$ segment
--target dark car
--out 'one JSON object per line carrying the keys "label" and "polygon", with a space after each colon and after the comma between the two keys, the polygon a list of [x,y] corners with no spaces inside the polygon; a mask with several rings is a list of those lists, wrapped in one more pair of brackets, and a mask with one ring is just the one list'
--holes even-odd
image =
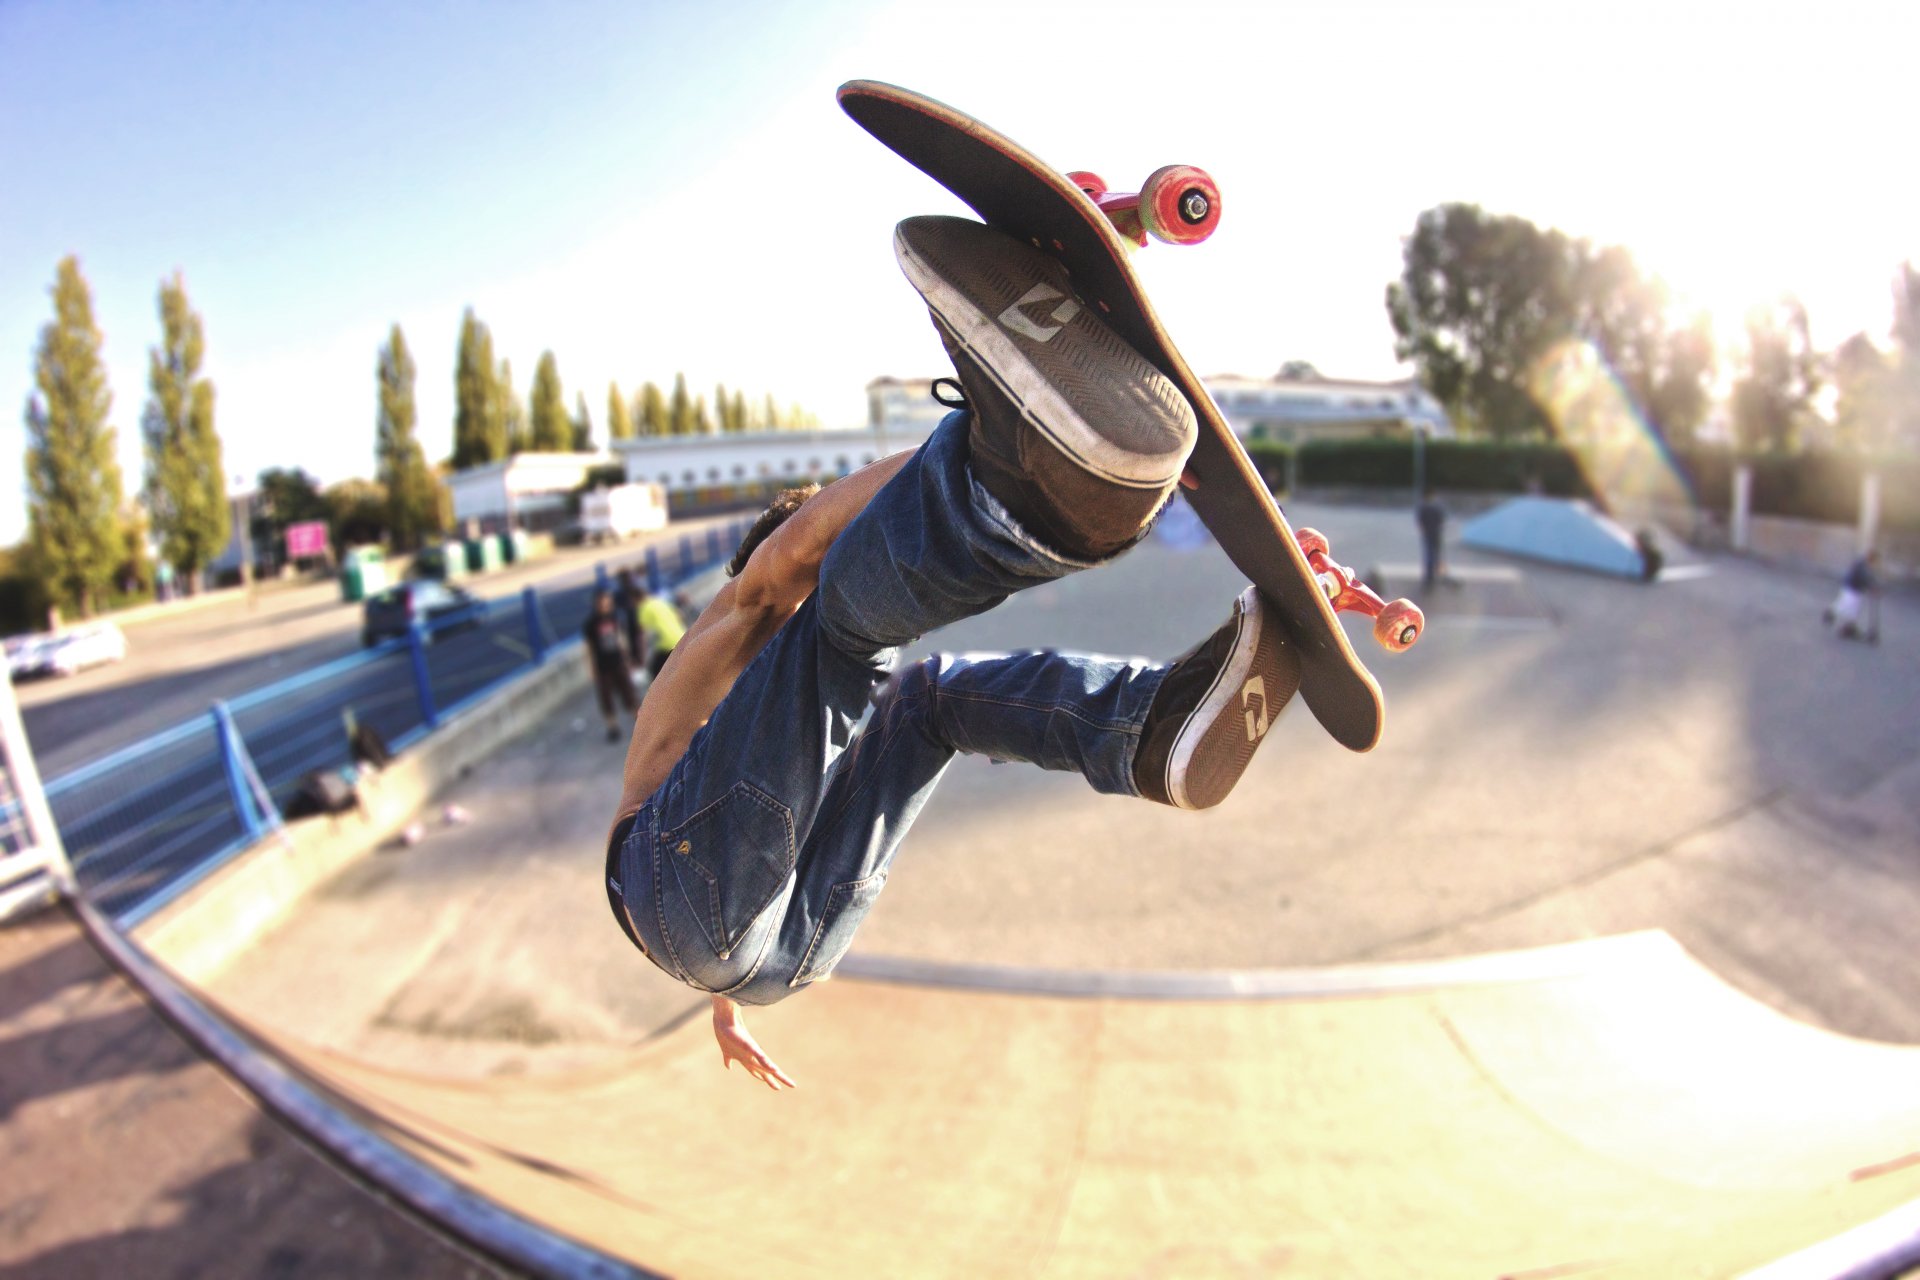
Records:
{"label": "dark car", "polygon": [[458,627],[479,625],[487,606],[462,589],[433,580],[417,579],[388,589],[368,598],[364,603],[363,645],[370,647],[384,640],[405,636],[416,621],[429,635]]}

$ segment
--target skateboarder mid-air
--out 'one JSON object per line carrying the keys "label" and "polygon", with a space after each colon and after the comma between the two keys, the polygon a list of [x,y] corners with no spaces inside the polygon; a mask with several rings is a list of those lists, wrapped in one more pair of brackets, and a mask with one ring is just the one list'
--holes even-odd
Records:
{"label": "skateboarder mid-air", "polygon": [[1056,260],[978,222],[924,216],[896,228],[896,257],[927,305],[957,372],[965,407],[947,416],[920,449],[877,462],[821,490],[788,490],[757,520],[728,567],[730,579],[676,647],[636,717],[606,863],[611,908],[627,936],[667,975],[711,996],[713,1028],[726,1066],[736,1061],[772,1089],[792,1084],[743,1026],[738,1006],[774,1003],[832,972],[879,893],[904,835],[956,751],[1080,773],[1096,791],[1198,809],[1223,801],[1299,680],[1299,658],[1264,599],[1249,587],[1213,635],[1172,664],[1056,652],[932,657],[892,671],[895,650],[934,629],[992,608],[1013,592],[1111,561],[1138,541],[1179,482],[1197,431],[1192,408],[1172,384],[1074,296]]}

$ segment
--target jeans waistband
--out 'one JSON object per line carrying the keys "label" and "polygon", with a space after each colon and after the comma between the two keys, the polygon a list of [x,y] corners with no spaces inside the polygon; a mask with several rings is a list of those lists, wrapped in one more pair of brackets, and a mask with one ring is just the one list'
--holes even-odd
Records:
{"label": "jeans waistband", "polygon": [[636,948],[651,959],[651,953],[638,936],[620,892],[615,886],[620,883],[617,873],[619,852],[633,830],[640,811],[635,811],[616,824],[609,841],[605,875],[608,898],[611,911],[623,931]]}

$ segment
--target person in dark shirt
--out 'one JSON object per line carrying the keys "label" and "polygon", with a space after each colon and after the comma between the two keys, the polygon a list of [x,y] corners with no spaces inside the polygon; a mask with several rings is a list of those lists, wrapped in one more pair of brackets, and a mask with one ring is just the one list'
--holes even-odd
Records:
{"label": "person in dark shirt", "polygon": [[[1870,549],[1852,563],[1844,578],[1840,592],[1824,613],[1824,621],[1837,628],[1837,634],[1844,639],[1862,638],[1861,620],[1869,604],[1876,604],[1880,589],[1878,576],[1879,554],[1877,549]],[[1875,642],[1878,638],[1878,610],[1874,608],[1864,637]]]}
{"label": "person in dark shirt", "polygon": [[617,697],[630,715],[638,710],[638,705],[622,622],[616,611],[613,592],[603,589],[595,592],[591,608],[583,628],[584,646],[600,709],[606,724],[608,742],[618,742],[622,736],[614,715],[613,703]]}
{"label": "person in dark shirt", "polygon": [[620,569],[615,579],[614,594],[615,612],[620,619],[628,658],[632,668],[639,669],[646,661],[641,649],[641,636],[637,616],[638,603],[647,593],[639,586],[632,567]]}
{"label": "person in dark shirt", "polygon": [[1422,543],[1422,590],[1431,590],[1441,573],[1442,560],[1441,556],[1443,535],[1447,516],[1446,510],[1437,500],[1433,486],[1425,486],[1421,501],[1415,513]]}

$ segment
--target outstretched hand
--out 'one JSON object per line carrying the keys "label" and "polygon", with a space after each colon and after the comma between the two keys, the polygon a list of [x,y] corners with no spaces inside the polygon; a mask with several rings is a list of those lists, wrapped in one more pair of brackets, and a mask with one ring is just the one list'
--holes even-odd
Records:
{"label": "outstretched hand", "polygon": [[764,1052],[741,1020],[736,1005],[723,997],[716,996],[713,1000],[713,1027],[725,1067],[730,1070],[733,1062],[738,1061],[752,1076],[776,1091],[797,1086]]}

